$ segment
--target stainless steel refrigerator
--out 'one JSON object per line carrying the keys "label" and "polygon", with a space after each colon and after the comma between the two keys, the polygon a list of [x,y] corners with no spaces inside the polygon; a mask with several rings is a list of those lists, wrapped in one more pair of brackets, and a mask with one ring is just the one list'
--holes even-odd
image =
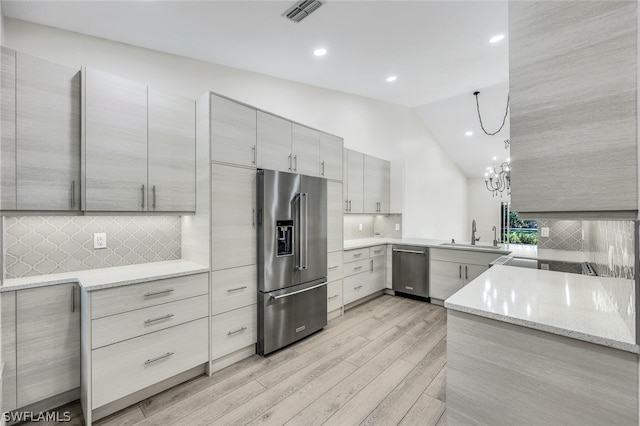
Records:
{"label": "stainless steel refrigerator", "polygon": [[257,170],[258,246],[258,354],[265,355],[307,336],[323,328],[327,322],[327,290],[326,286],[327,260],[327,185],[325,179],[269,170]]}

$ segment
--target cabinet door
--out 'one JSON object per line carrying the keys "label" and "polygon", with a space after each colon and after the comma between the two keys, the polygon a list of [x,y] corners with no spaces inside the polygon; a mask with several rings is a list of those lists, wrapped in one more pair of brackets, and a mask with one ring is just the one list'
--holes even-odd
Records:
{"label": "cabinet door", "polygon": [[16,52],[12,50],[0,46],[0,123],[0,210],[15,210],[17,205],[16,180],[16,100],[15,96],[16,84]]}
{"label": "cabinet door", "polygon": [[146,195],[147,187],[147,87],[97,70],[87,69],[85,75],[85,122],[86,134],[85,138],[86,154],[86,194],[84,199],[87,211],[147,211]]}
{"label": "cabinet door", "polygon": [[79,299],[76,284],[64,284],[33,289],[19,290],[16,295],[17,303],[17,406],[21,407],[76,388],[80,387],[80,326]]}
{"label": "cabinet door", "polygon": [[348,150],[348,195],[349,213],[363,213],[363,201],[364,203],[363,195],[364,185],[363,187],[364,173],[364,154],[352,150]]}
{"label": "cabinet door", "polygon": [[289,172],[293,171],[293,157],[291,154],[292,132],[292,123],[282,118],[274,116],[270,114],[259,111],[257,113],[257,164],[259,168]]}
{"label": "cabinet door", "polygon": [[342,206],[345,213],[349,212],[349,204],[348,199],[349,201],[348,188],[348,149],[343,147],[343,155],[342,159],[343,171],[343,204]]}
{"label": "cabinet door", "polygon": [[462,267],[464,268],[463,274],[464,272],[464,284],[467,284],[476,278],[488,269],[488,266],[483,266],[470,264],[466,264]]}
{"label": "cabinet door", "polygon": [[293,165],[293,172],[311,176],[319,176],[320,172],[320,132],[294,123],[292,125],[292,143]]}
{"label": "cabinet door", "polygon": [[334,180],[343,181],[343,139],[336,136],[324,133],[320,133],[320,176]]}
{"label": "cabinet door", "polygon": [[2,361],[4,365],[2,373],[2,412],[6,412],[11,411],[17,408],[16,399],[16,364],[17,360],[16,347],[16,291],[8,291],[0,293],[1,313],[1,345]]}
{"label": "cabinet door", "polygon": [[343,246],[343,232],[342,187],[342,182],[327,181],[327,248],[328,252],[332,252],[342,250]]}
{"label": "cabinet door", "polygon": [[17,61],[16,103],[17,115],[16,138],[17,160],[17,210],[80,210],[80,74],[79,70],[55,64],[27,55],[19,53],[15,56]]}
{"label": "cabinet door", "polygon": [[367,178],[364,182],[364,211],[367,213],[389,213],[390,209],[390,197],[389,193],[390,187],[390,162],[367,155],[364,155],[364,174]]}
{"label": "cabinet door", "polygon": [[512,190],[511,196],[512,210],[520,212],[575,212],[600,211],[621,211],[634,212],[638,211],[637,100],[637,2],[510,2],[509,7],[510,127],[512,168],[511,178]]}
{"label": "cabinet door", "polygon": [[195,212],[195,101],[186,98],[162,93],[149,87],[148,94],[148,187],[148,211],[173,212]]}
{"label": "cabinet door", "polygon": [[378,256],[374,258],[369,259],[371,264],[370,269],[370,281],[371,293],[385,289],[385,276],[386,256]]}
{"label": "cabinet door", "polygon": [[211,201],[212,223],[212,257],[211,262],[212,270],[216,270],[256,264],[256,247],[257,243],[256,234],[256,174],[255,170],[217,164],[212,164],[212,196]]}
{"label": "cabinet door", "polygon": [[463,287],[464,265],[458,263],[438,261],[432,261],[430,263],[430,268],[429,291],[430,297],[437,299],[445,300]]}
{"label": "cabinet door", "polygon": [[211,160],[214,161],[245,166],[256,167],[257,154],[256,149],[256,110],[252,108],[215,95],[211,95]]}

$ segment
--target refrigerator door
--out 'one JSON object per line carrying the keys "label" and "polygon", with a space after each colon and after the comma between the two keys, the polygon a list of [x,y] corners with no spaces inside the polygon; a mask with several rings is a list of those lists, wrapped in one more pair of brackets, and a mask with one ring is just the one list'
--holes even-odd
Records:
{"label": "refrigerator door", "polygon": [[316,332],[323,328],[327,323],[327,282],[319,284],[311,283],[298,285],[286,289],[268,293],[258,292],[258,331],[257,354],[265,355]]}
{"label": "refrigerator door", "polygon": [[294,285],[299,282],[298,274],[299,254],[299,231],[298,227],[300,204],[300,176],[296,174],[266,170],[258,170],[257,182],[258,232],[258,289],[261,293],[281,289]]}
{"label": "refrigerator door", "polygon": [[303,283],[325,279],[327,272],[327,181],[321,178],[306,176],[301,176],[301,183],[300,190],[301,194],[300,221],[300,261],[302,268],[299,273],[299,282]]}

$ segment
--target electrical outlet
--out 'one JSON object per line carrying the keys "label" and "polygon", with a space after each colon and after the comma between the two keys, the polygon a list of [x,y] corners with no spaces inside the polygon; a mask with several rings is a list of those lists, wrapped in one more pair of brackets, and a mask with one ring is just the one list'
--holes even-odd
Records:
{"label": "electrical outlet", "polygon": [[359,224],[359,231],[362,231],[363,229],[363,224]]}
{"label": "electrical outlet", "polygon": [[543,227],[541,228],[540,229],[540,236],[543,237],[549,237],[549,228],[547,227]]}
{"label": "electrical outlet", "polygon": [[395,224],[395,231],[399,231],[400,229],[400,224]]}
{"label": "electrical outlet", "polygon": [[107,238],[106,233],[94,233],[94,249],[100,249],[107,248]]}

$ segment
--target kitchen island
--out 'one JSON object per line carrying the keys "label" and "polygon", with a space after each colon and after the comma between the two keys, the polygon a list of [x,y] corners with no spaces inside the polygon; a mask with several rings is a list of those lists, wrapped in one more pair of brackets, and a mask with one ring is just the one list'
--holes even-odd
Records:
{"label": "kitchen island", "polygon": [[495,265],[445,301],[448,311],[447,424],[476,424],[499,425],[526,424],[578,424],[582,425],[623,424],[638,424],[638,355],[640,351],[635,338],[634,281],[630,280],[588,276]]}

